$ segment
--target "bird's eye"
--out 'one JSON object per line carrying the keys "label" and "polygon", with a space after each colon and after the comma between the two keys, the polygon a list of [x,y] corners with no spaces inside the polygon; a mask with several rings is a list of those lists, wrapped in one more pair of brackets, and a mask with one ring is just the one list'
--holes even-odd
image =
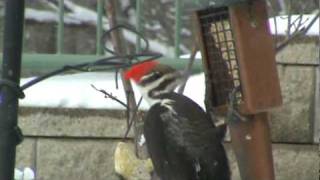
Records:
{"label": "bird's eye", "polygon": [[157,71],[153,72],[153,75],[151,75],[158,79],[160,76],[161,78],[161,73]]}

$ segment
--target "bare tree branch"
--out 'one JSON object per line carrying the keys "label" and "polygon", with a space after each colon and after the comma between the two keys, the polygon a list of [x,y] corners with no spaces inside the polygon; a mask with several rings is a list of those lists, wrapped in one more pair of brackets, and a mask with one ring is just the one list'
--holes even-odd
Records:
{"label": "bare tree branch", "polygon": [[[127,112],[127,120],[128,130],[130,126],[130,120],[135,123],[134,124],[135,142],[136,153],[137,157],[141,157],[145,156],[145,151],[144,147],[138,146],[138,140],[141,136],[142,131],[142,127],[137,126],[136,116],[137,104],[134,96],[134,92],[131,84],[130,81],[125,79],[122,70],[120,70],[121,77],[126,96],[128,109]],[[108,1],[107,2],[106,11],[108,15],[110,27],[111,29],[119,25],[117,17],[121,17],[121,14],[119,14],[119,1],[117,0],[110,0]],[[128,54],[126,45],[122,34],[121,31],[113,31],[111,34],[111,40],[116,54],[124,55]]]}
{"label": "bare tree branch", "polygon": [[91,86],[91,87],[97,91],[98,91],[104,94],[105,96],[103,97],[108,98],[109,98],[117,102],[126,108],[128,108],[127,104],[120,100],[115,96],[114,96],[110,93],[109,93],[104,90],[96,88],[92,83]]}
{"label": "bare tree branch", "polygon": [[288,5],[287,11],[288,17],[287,32],[287,37],[289,37],[291,33],[291,25],[292,27],[291,19],[292,15],[291,17],[292,13],[291,14],[292,6],[292,0],[290,0],[289,4]]}
{"label": "bare tree branch", "polygon": [[278,52],[282,50],[291,42],[297,38],[307,33],[308,31],[313,25],[319,17],[320,15],[320,11],[318,11],[316,15],[314,17],[309,23],[309,24],[303,27],[297,31],[293,34],[291,34],[289,38],[288,38],[276,47],[276,52]]}
{"label": "bare tree branch", "polygon": [[142,101],[142,97],[141,96],[136,107],[134,110],[134,114],[133,115],[129,120],[129,125],[126,132],[125,131],[124,139],[125,139],[127,138],[132,126],[135,121],[138,110],[139,107]]}
{"label": "bare tree branch", "polygon": [[194,63],[196,54],[197,53],[199,49],[198,50],[196,43],[194,47],[193,47],[189,62],[184,71],[185,71],[184,74],[185,78],[184,76],[184,81],[180,87],[179,86],[178,92],[179,94],[183,94],[185,87],[191,72],[192,67]]}
{"label": "bare tree branch", "polygon": [[[130,118],[128,122],[129,122],[127,128],[127,129],[123,138],[126,139],[128,138],[128,135],[131,129],[133,124],[135,121],[138,111],[138,110],[140,106],[142,101],[142,97],[140,97],[140,98],[137,105],[133,111],[134,112],[132,116]],[[122,101],[117,98],[117,97],[112,95],[112,94],[107,92],[104,90],[96,88],[92,83],[91,86],[94,90],[95,90],[99,92],[100,92],[106,96],[103,97],[108,98],[109,98],[117,102],[123,106],[128,110],[129,110],[127,104],[126,104]]]}

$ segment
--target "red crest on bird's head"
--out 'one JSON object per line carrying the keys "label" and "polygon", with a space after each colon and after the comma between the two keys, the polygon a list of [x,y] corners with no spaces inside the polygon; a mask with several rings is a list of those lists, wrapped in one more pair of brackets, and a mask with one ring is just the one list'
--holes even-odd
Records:
{"label": "red crest on bird's head", "polygon": [[124,76],[126,80],[132,79],[136,82],[138,82],[142,79],[140,78],[154,69],[153,68],[159,64],[159,62],[155,60],[151,60],[153,61],[148,61],[141,63],[137,64],[133,66],[128,70],[125,72]]}

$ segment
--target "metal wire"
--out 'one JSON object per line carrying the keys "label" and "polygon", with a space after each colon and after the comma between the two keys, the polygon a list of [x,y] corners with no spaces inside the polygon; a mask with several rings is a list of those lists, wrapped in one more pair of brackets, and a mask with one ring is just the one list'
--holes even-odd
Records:
{"label": "metal wire", "polygon": [[[228,104],[229,99],[228,97],[235,87],[241,87],[239,69],[236,52],[235,45],[235,41],[233,35],[231,24],[229,19],[229,15],[228,8],[223,7],[221,8],[209,8],[201,11],[199,18],[201,26],[204,42],[206,49],[206,54],[211,71],[212,88],[213,106],[217,106],[224,105]],[[240,103],[242,99],[242,95],[241,91],[237,91],[235,95],[236,101],[238,103]]]}

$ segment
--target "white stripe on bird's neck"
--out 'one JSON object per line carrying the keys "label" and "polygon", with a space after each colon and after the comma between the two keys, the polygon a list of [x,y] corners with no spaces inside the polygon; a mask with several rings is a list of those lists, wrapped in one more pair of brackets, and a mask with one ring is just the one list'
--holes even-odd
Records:
{"label": "white stripe on bird's neck", "polygon": [[[149,96],[149,92],[150,92],[160,86],[160,84],[168,79],[173,78],[175,78],[175,80],[163,89],[158,91],[156,91],[154,92],[154,96],[158,96],[165,93],[174,92],[175,89],[179,83],[179,81],[180,80],[176,79],[176,74],[174,73],[170,74],[167,74],[158,79],[153,82],[148,83],[146,86],[139,86],[139,84],[137,84],[140,91],[143,97],[151,106],[159,102],[161,102],[161,99],[156,98],[152,97]],[[147,76],[143,78],[146,78],[150,76],[151,75],[145,75]]]}

